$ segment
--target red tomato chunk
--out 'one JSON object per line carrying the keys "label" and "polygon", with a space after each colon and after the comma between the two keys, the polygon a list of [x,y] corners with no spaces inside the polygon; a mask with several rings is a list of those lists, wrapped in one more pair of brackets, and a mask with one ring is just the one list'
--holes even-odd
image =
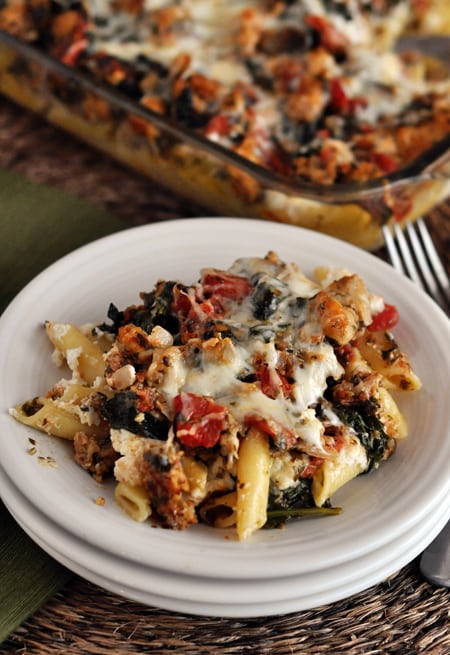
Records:
{"label": "red tomato chunk", "polygon": [[386,303],[383,310],[374,317],[372,322],[368,328],[368,329],[372,331],[385,330],[389,330],[395,326],[398,322],[399,318],[398,312],[395,306],[391,304]]}
{"label": "red tomato chunk", "polygon": [[176,415],[175,422],[175,429],[177,438],[186,446],[191,447],[201,447],[210,448],[216,445],[220,438],[222,432],[226,426],[227,416],[227,412],[226,408],[207,397],[191,393],[183,392],[174,397],[174,407]]}

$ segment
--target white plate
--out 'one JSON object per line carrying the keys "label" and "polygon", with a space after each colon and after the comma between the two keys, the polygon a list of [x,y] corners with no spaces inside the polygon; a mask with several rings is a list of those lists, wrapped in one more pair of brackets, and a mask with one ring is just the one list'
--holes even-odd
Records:
{"label": "white plate", "polygon": [[[131,229],[85,246],[57,262],[36,278],[16,298],[0,319],[0,397],[4,408],[0,420],[1,465],[23,493],[49,520],[95,547],[125,559],[167,571],[203,577],[245,579],[272,578],[300,574],[336,566],[372,552],[400,537],[436,508],[436,501],[450,490],[450,456],[448,386],[450,324],[442,311],[418,288],[375,257],[344,242],[303,229],[256,220],[207,218],[173,221]],[[153,528],[148,524],[135,524],[114,505],[111,486],[100,487],[74,463],[68,443],[35,434],[9,417],[6,409],[46,390],[63,374],[50,363],[51,350],[41,325],[45,319],[79,323],[103,321],[110,301],[120,308],[139,300],[138,292],[151,289],[157,278],[178,278],[187,282],[195,281],[202,266],[228,267],[237,256],[263,256],[271,248],[286,260],[296,261],[307,274],[317,265],[345,266],[360,274],[374,292],[379,292],[400,309],[401,321],[395,332],[425,385],[419,393],[401,396],[400,403],[410,425],[410,436],[380,469],[349,484],[332,500],[344,508],[343,514],[322,520],[305,520],[289,524],[284,531],[261,531],[245,544],[224,537],[222,532],[199,525],[181,533]],[[37,439],[39,455],[50,455],[59,463],[55,470],[41,465],[37,456],[27,456],[30,435]],[[98,495],[106,496],[106,506],[100,507],[93,502]]]}
{"label": "white plate", "polygon": [[382,581],[420,553],[444,526],[450,515],[450,496],[439,501],[441,512],[431,511],[428,517],[383,548],[336,567],[285,578],[246,581],[191,577],[142,566],[100,550],[75,537],[52,522],[35,508],[4,475],[2,483],[5,504],[22,527],[41,547],[61,563],[76,573],[109,590],[137,601],[169,610],[203,615],[245,618],[305,610],[345,598]]}

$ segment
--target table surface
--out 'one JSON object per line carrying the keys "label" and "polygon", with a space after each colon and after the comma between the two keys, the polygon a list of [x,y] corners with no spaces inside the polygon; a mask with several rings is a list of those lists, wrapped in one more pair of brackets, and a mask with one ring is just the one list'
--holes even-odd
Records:
{"label": "table surface", "polygon": [[[450,593],[448,589],[433,587],[421,578],[417,559],[381,583],[347,599],[311,610],[287,615],[245,620],[221,619],[187,616],[142,605],[108,592],[74,575],[64,588],[50,599],[0,646],[0,653],[52,654],[61,653],[80,654],[165,653],[237,655],[243,653],[307,654],[324,653],[413,655],[427,653],[442,655],[450,653]],[[0,168],[17,172],[30,179],[72,193],[108,210],[130,226],[174,218],[205,215],[211,212],[177,197],[107,158],[0,97]],[[450,213],[448,204],[431,213],[428,222],[448,270],[450,270]]]}

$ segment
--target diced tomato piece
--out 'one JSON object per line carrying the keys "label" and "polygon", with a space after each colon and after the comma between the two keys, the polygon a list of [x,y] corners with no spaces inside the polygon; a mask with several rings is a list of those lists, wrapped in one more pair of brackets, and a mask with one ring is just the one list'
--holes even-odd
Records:
{"label": "diced tomato piece", "polygon": [[341,113],[346,113],[348,108],[348,97],[341,83],[338,79],[334,78],[330,80],[330,91],[331,103],[332,107]]}
{"label": "diced tomato piece", "polygon": [[288,398],[291,396],[293,388],[293,384],[287,379],[287,377],[282,374],[278,371],[278,374],[280,379],[282,392],[285,397]]}
{"label": "diced tomato piece", "polygon": [[222,307],[221,304],[212,302],[212,299],[208,299],[207,301],[201,302],[195,305],[194,306],[192,311],[194,311],[198,314],[206,316],[211,316],[215,315],[218,311],[222,311]]}
{"label": "diced tomato piece", "polygon": [[77,60],[80,55],[87,49],[88,45],[87,39],[82,39],[73,43],[72,43],[61,58],[62,63],[68,66],[75,66]]}
{"label": "diced tomato piece", "polygon": [[330,137],[331,135],[330,129],[327,128],[317,129],[317,135],[319,138],[326,139]]}
{"label": "diced tomato piece", "polygon": [[312,478],[320,467],[324,461],[324,459],[319,457],[311,456],[308,464],[303,470],[300,475],[301,478]]}
{"label": "diced tomato piece", "polygon": [[222,298],[226,298],[238,301],[243,299],[248,296],[252,288],[250,281],[246,277],[232,275],[226,272],[218,271],[206,271],[202,278],[202,285],[204,296],[208,298],[212,296],[217,296]]}
{"label": "diced tomato piece", "polygon": [[276,398],[279,393],[280,388],[280,384],[278,376],[274,370],[270,369],[268,365],[263,365],[258,368],[256,375],[260,383],[262,393],[271,398]]}
{"label": "diced tomato piece", "polygon": [[176,314],[183,316],[187,316],[192,307],[192,303],[191,299],[186,292],[175,286],[173,293],[173,300],[171,308]]}
{"label": "diced tomato piece", "polygon": [[373,157],[376,164],[381,168],[383,172],[388,173],[392,172],[397,169],[397,164],[393,157],[390,156],[383,153],[375,153]]}
{"label": "diced tomato piece", "polygon": [[341,82],[337,77],[330,80],[330,101],[331,107],[342,115],[353,115],[356,111],[358,107],[363,107],[367,106],[367,100],[364,98],[359,96],[352,98],[348,96]]}
{"label": "diced tomato piece", "polygon": [[355,360],[356,355],[353,347],[349,344],[344,344],[335,350],[338,360],[344,367]]}
{"label": "diced tomato piece", "polygon": [[321,149],[320,154],[320,158],[322,162],[326,164],[329,161],[333,160],[335,156],[336,153],[335,148],[329,146],[325,146]]}
{"label": "diced tomato piece", "polygon": [[401,222],[407,215],[411,210],[413,205],[412,194],[408,196],[400,194],[393,194],[392,202],[393,208],[393,218],[397,221]]}
{"label": "diced tomato piece", "polygon": [[138,397],[137,409],[141,412],[149,412],[154,410],[155,406],[154,401],[150,387],[146,387],[141,389],[139,388],[134,390],[134,391]]}
{"label": "diced tomato piece", "polygon": [[180,333],[183,343],[185,343],[190,339],[198,337],[201,337],[205,326],[209,319],[213,319],[223,315],[223,306],[218,302],[212,303],[210,298],[206,301],[202,302],[193,302],[186,316],[182,316],[182,321],[180,327]]}
{"label": "diced tomato piece", "polygon": [[223,115],[216,115],[211,118],[208,122],[206,126],[204,131],[205,135],[217,134],[220,136],[226,136],[230,131],[231,125],[227,116]]}
{"label": "diced tomato piece", "polygon": [[277,149],[273,148],[266,156],[266,161],[269,168],[280,174],[285,175],[290,175],[292,172],[292,165],[289,156],[279,148]]}
{"label": "diced tomato piece", "polygon": [[203,317],[214,315],[217,311],[220,313],[224,310],[219,302],[213,303],[209,297],[204,301],[200,294],[196,293],[195,299],[182,290],[175,288],[173,300],[171,307],[172,311],[175,312],[180,320],[193,321],[197,323],[202,320]]}
{"label": "diced tomato piece", "polygon": [[399,315],[397,310],[395,306],[391,304],[385,303],[384,309],[380,312],[374,317],[372,322],[367,328],[372,331],[385,330],[389,330],[397,324],[399,319]]}
{"label": "diced tomato piece", "polygon": [[344,51],[348,42],[346,36],[332,25],[333,24],[323,17],[318,15],[310,15],[306,17],[306,23],[320,34],[321,45],[331,53],[339,53]]}
{"label": "diced tomato piece", "polygon": [[244,424],[248,427],[252,427],[272,437],[278,448],[283,450],[291,448],[297,441],[295,434],[289,429],[273,419],[272,418],[268,419],[258,415],[250,414],[244,417]]}
{"label": "diced tomato piece", "polygon": [[256,371],[256,376],[260,383],[261,391],[270,398],[274,399],[281,394],[287,398],[290,394],[292,385],[288,381],[279,371],[272,369],[266,364],[262,364]]}
{"label": "diced tomato piece", "polygon": [[215,402],[211,398],[191,393],[183,392],[174,397],[175,421],[175,428],[176,436],[185,446],[192,447],[201,447],[210,448],[216,445],[227,423],[227,409],[223,406]]}

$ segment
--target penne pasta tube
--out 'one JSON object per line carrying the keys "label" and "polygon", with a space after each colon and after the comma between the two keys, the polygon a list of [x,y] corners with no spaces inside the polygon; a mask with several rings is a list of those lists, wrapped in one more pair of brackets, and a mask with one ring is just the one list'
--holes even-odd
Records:
{"label": "penne pasta tube", "polygon": [[[20,422],[28,426],[53,436],[73,440],[76,432],[83,432],[88,436],[97,436],[105,431],[103,426],[88,425],[80,422],[76,415],[60,407],[53,401],[46,398],[40,397],[30,402],[14,407],[11,411],[11,415]],[[25,408],[32,407],[36,410],[32,413]]]}
{"label": "penne pasta tube", "polygon": [[237,532],[239,540],[245,540],[255,531],[262,527],[266,522],[270,475],[270,454],[268,436],[254,429],[250,429],[246,436],[242,439],[239,450],[239,455],[237,467],[237,489],[236,520]]}
{"label": "penne pasta tube", "polygon": [[104,365],[103,354],[99,347],[75,326],[71,324],[58,324],[50,321],[46,323],[46,331],[49,338],[58,353],[64,357],[70,369],[89,385],[93,384],[96,379],[103,376],[105,367]]}
{"label": "penne pasta tube", "polygon": [[224,495],[212,497],[211,499],[206,501],[200,508],[200,515],[205,523],[212,525],[216,528],[226,528],[234,526],[236,523],[236,509],[237,495],[235,491],[234,491]]}
{"label": "penne pasta tube", "polygon": [[197,502],[202,500],[206,494],[206,486],[208,474],[208,469],[206,465],[192,457],[184,456],[182,459],[182,465],[188,481],[190,494]]}
{"label": "penne pasta tube", "polygon": [[388,390],[380,386],[379,395],[380,417],[385,427],[387,434],[397,440],[401,440],[407,438],[408,429],[406,421],[397,404]]}
{"label": "penne pasta tube", "polygon": [[144,488],[140,486],[133,486],[125,482],[120,482],[116,485],[114,494],[117,502],[122,509],[132,518],[138,522],[144,522],[151,514],[150,500]]}
{"label": "penne pasta tube", "polygon": [[334,458],[325,460],[316,473],[313,479],[312,486],[312,493],[316,506],[321,507],[335,492],[367,469],[368,462],[366,453],[364,448],[357,437],[352,437],[348,443],[344,445]]}
{"label": "penne pasta tube", "polygon": [[419,377],[415,374],[405,353],[401,351],[395,340],[389,332],[381,331],[375,331],[371,332],[366,330],[363,335],[356,339],[356,344],[362,356],[374,370],[383,375],[386,388],[394,388],[401,391],[412,391],[420,389],[421,383]]}

